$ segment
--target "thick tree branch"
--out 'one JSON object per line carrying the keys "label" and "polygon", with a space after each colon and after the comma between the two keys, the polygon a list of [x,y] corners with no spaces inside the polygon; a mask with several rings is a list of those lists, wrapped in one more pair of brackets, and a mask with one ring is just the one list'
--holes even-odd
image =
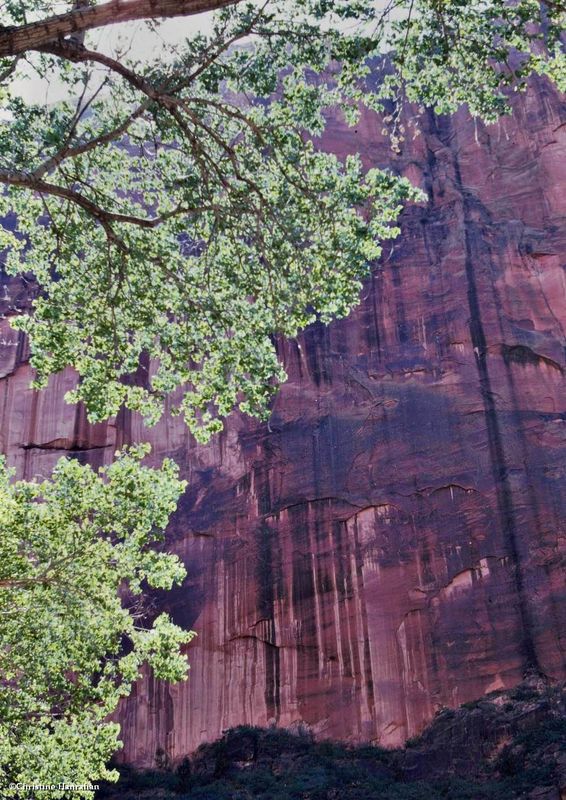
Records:
{"label": "thick tree branch", "polygon": [[35,22],[12,28],[0,28],[0,57],[21,54],[30,50],[40,48],[55,40],[78,35],[85,31],[113,24],[145,19],[169,18],[187,16],[220,9],[241,2],[241,0],[110,0],[108,2],[92,6],[75,8],[65,14],[57,15]]}
{"label": "thick tree branch", "polygon": [[91,50],[69,40],[61,40],[36,48],[41,52],[48,53],[67,60],[78,63],[85,62],[97,63],[116,73],[137,89],[152,99],[157,100],[160,92],[151,85],[146,79],[129,68],[119,60],[100,52]]}

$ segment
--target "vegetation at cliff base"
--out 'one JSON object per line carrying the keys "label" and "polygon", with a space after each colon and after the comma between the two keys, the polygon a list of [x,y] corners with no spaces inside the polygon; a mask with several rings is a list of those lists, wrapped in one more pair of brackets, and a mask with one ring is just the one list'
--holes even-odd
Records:
{"label": "vegetation at cliff base", "polygon": [[119,787],[107,786],[100,791],[99,800],[216,800],[432,800],[513,800],[558,797],[559,789],[566,787],[566,774],[562,761],[566,746],[566,694],[563,688],[525,686],[516,691],[498,693],[458,709],[441,712],[423,734],[404,749],[388,750],[372,746],[351,747],[331,742],[315,742],[306,730],[296,735],[284,730],[243,727],[230,730],[218,741],[204,745],[174,770],[158,769],[142,772],[122,767]]}

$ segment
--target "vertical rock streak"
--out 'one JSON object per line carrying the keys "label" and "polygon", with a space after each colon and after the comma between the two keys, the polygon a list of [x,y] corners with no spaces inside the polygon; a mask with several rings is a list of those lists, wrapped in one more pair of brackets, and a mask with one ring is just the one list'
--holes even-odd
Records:
{"label": "vertical rock streak", "polygon": [[481,260],[481,253],[474,253],[474,242],[482,239],[483,233],[472,218],[473,199],[463,185],[457,154],[454,154],[454,172],[456,185],[461,195],[464,222],[463,233],[465,245],[465,265],[467,284],[467,294],[470,316],[469,327],[479,378],[479,383],[485,414],[493,476],[501,527],[512,562],[521,624],[520,640],[517,648],[523,652],[525,668],[540,671],[529,615],[529,599],[525,591],[521,548],[518,538],[513,501],[508,479],[508,471],[495,398],[491,386],[487,356],[487,342],[483,325],[474,265]]}

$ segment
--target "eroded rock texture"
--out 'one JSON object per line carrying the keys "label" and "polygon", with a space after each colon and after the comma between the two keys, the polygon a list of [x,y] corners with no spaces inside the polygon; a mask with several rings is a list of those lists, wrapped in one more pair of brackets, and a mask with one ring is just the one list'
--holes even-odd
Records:
{"label": "eroded rock texture", "polygon": [[[550,678],[565,678],[566,614],[564,578],[566,439],[565,401],[566,111],[557,95],[542,81],[516,103],[515,115],[487,128],[461,113],[453,121],[420,115],[421,136],[405,141],[402,154],[392,159],[376,116],[366,114],[356,130],[347,131],[332,119],[324,145],[340,153],[361,150],[367,165],[391,163],[427,190],[430,202],[411,207],[403,214],[403,231],[365,287],[361,304],[348,320],[310,329],[299,341],[280,344],[290,380],[277,397],[269,426],[236,417],[209,447],[196,447],[177,418],[148,431],[128,412],[106,425],[88,426],[82,410],[63,405],[62,395],[74,378],[59,375],[42,395],[31,392],[24,342],[6,331],[1,366],[2,447],[22,476],[47,475],[62,451],[97,464],[109,461],[116,447],[130,441],[151,440],[154,461],[173,455],[191,483],[170,528],[170,544],[186,560],[190,578],[164,601],[176,620],[199,631],[190,651],[191,677],[186,684],[170,687],[146,677],[120,711],[127,762],[151,766],[159,749],[173,760],[238,724],[308,724],[318,736],[397,745],[423,728],[440,706],[454,706],[519,682],[526,670],[536,668]],[[12,281],[6,295],[22,294],[22,287]]]}

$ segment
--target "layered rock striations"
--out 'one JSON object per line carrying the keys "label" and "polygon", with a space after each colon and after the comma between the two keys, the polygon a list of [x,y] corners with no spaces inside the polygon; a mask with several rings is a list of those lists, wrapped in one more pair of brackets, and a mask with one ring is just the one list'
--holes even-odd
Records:
{"label": "layered rock striations", "polygon": [[[185,559],[189,575],[184,587],[156,600],[200,635],[190,647],[191,674],[187,683],[170,687],[146,675],[120,711],[127,762],[150,767],[157,756],[175,760],[234,725],[308,725],[316,736],[397,746],[421,730],[437,711],[519,683],[526,672],[538,671],[552,680],[566,677],[565,541],[566,413],[564,374],[566,367],[566,108],[554,91],[541,80],[515,102],[515,115],[487,128],[460,112],[453,120],[414,111],[421,134],[413,139],[409,116],[401,153],[392,157],[376,115],[365,113],[357,129],[346,130],[338,119],[331,119],[323,145],[340,154],[360,151],[367,166],[388,164],[425,188],[429,201],[405,210],[400,235],[364,287],[361,304],[346,321],[311,327],[298,341],[279,344],[290,379],[276,398],[268,426],[235,415],[209,447],[196,446],[177,417],[148,430],[128,411],[106,424],[88,425],[82,409],[64,405],[63,396],[74,380],[71,372],[55,377],[45,393],[32,393],[25,343],[6,327],[2,335],[0,398],[2,414],[1,447],[21,476],[48,475],[60,454],[70,454],[95,465],[110,461],[116,448],[131,441],[151,441],[155,463],[167,454],[178,460],[190,485],[170,526],[169,545]],[[5,288],[5,307],[23,302],[25,287],[13,281]]]}

